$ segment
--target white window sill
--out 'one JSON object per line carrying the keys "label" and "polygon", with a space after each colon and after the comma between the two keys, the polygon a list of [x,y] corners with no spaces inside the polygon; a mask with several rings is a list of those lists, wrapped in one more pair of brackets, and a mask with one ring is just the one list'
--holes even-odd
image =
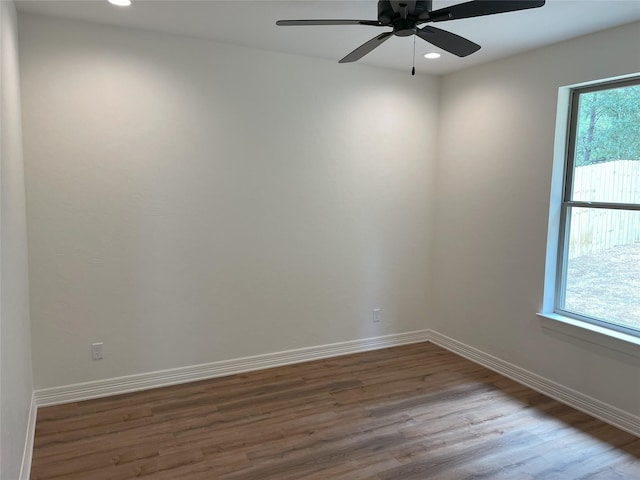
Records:
{"label": "white window sill", "polygon": [[599,345],[612,350],[640,358],[640,337],[635,336],[606,328],[554,313],[540,313],[536,314],[543,320],[543,327],[577,338],[581,340]]}

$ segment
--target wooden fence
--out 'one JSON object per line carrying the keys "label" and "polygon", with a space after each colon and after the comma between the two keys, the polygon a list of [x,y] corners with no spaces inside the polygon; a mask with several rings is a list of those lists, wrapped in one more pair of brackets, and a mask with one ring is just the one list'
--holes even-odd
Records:
{"label": "wooden fence", "polygon": [[[569,259],[595,253],[621,245],[631,244],[640,242],[640,211],[633,211],[579,208],[573,208],[571,214]],[[640,161],[621,160],[579,167],[575,170],[573,190],[573,200],[581,201],[615,202],[640,204]]]}

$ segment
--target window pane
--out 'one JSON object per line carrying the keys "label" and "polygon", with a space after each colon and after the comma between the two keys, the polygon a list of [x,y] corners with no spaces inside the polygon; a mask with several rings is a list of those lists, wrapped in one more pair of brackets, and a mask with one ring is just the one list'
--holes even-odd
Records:
{"label": "window pane", "polygon": [[574,163],[574,174],[571,199],[577,201],[590,201],[640,204],[640,85],[635,85],[579,94],[575,140]]}
{"label": "window pane", "polygon": [[573,207],[568,209],[568,216],[570,220],[564,302],[559,308],[585,316],[640,330],[640,211],[598,209]]}

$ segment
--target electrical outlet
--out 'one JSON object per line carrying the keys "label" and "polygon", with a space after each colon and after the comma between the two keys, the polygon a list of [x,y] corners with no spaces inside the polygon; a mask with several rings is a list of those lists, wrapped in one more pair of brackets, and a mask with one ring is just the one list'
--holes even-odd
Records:
{"label": "electrical outlet", "polygon": [[373,309],[372,314],[372,319],[373,323],[379,323],[381,320],[381,309]]}
{"label": "electrical outlet", "polygon": [[99,343],[95,343],[91,344],[92,361],[93,360],[99,360],[103,359],[103,344],[104,343],[100,342]]}

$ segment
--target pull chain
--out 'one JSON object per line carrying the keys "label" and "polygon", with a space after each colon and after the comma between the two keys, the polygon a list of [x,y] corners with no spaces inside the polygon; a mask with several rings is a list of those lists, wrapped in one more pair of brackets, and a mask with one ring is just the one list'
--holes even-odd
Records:
{"label": "pull chain", "polygon": [[411,74],[412,74],[413,77],[415,74],[415,50],[416,42],[415,33],[413,36],[414,43],[413,41],[413,62]]}

